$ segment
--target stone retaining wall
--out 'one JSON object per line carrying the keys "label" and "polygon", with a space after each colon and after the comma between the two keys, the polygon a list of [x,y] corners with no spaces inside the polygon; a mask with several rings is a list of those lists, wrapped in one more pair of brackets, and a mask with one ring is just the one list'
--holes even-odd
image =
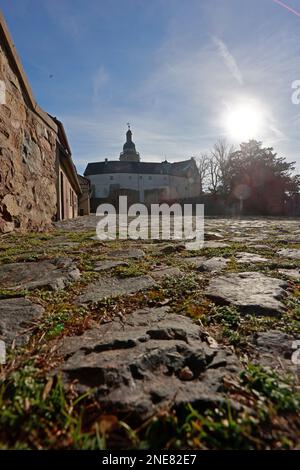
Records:
{"label": "stone retaining wall", "polygon": [[50,226],[52,221],[55,217],[57,209],[56,180],[56,136],[57,128],[53,120],[35,104],[31,102],[30,89],[26,90],[24,86],[24,78],[15,64],[16,56],[14,48],[12,52],[5,42],[3,32],[0,27],[0,79],[1,89],[0,112],[0,232],[7,232],[15,230],[42,230]]}

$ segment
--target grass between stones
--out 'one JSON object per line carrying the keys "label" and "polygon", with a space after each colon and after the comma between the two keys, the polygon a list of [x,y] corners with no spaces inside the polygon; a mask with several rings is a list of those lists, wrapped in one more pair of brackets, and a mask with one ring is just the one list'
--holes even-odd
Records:
{"label": "grass between stones", "polygon": [[[95,231],[87,230],[72,233],[59,231],[46,234],[10,235],[0,238],[0,263],[25,262],[62,257],[70,257],[75,260],[82,274],[81,279],[64,290],[55,292],[36,290],[28,292],[4,289],[0,291],[0,299],[23,296],[44,307],[45,313],[40,322],[32,327],[32,337],[27,346],[21,349],[8,351],[8,363],[0,368],[0,449],[89,449],[140,448],[195,449],[287,449],[300,446],[300,402],[299,387],[294,377],[282,375],[252,362],[252,353],[248,339],[253,333],[275,329],[294,334],[300,334],[300,285],[290,281],[290,294],[284,301],[287,311],[280,317],[258,317],[254,314],[243,316],[232,306],[217,306],[205,297],[204,289],[212,273],[198,273],[184,262],[185,257],[196,256],[224,256],[230,260],[223,272],[235,272],[245,270],[256,270],[285,279],[276,270],[278,266],[296,268],[300,266],[300,260],[279,259],[275,252],[286,244],[273,238],[261,240],[269,249],[255,249],[239,242],[223,248],[205,248],[196,252],[181,252],[171,256],[160,253],[150,247],[143,259],[127,260],[128,266],[117,267],[105,274],[122,278],[147,274],[156,265],[178,266],[185,276],[164,278],[155,288],[135,294],[109,299],[82,307],[75,305],[73,300],[89,282],[99,279],[101,274],[93,271],[95,261],[109,258],[109,252],[114,249],[142,246],[139,242],[99,242],[91,239]],[[188,406],[176,410],[172,405],[159,411],[145,422],[135,422],[132,417],[101,408],[91,393],[79,396],[72,385],[65,388],[59,375],[51,376],[52,371],[61,361],[54,349],[57,340],[63,336],[80,334],[90,327],[118,316],[122,318],[138,308],[168,305],[171,311],[188,316],[202,325],[207,333],[223,345],[233,348],[245,365],[243,372],[234,380],[224,377],[223,386],[227,398],[222,405],[212,406],[205,410]],[[260,265],[242,265],[236,262],[234,254],[243,251],[257,253],[267,257],[269,261]],[[64,240],[75,246],[61,246]],[[299,248],[299,244],[287,244],[291,248]],[[229,401],[237,403],[235,408],[229,407]]]}
{"label": "grass between stones", "polygon": [[71,386],[68,390],[63,386],[59,376],[45,378],[41,364],[46,357],[28,361],[20,367],[12,367],[0,387],[0,449],[109,449],[118,448],[215,449],[289,449],[296,445],[300,430],[300,395],[290,377],[281,377],[271,370],[249,363],[235,382],[224,379],[224,388],[227,392],[228,399],[232,399],[241,404],[233,409],[226,401],[218,407],[202,410],[188,405],[176,410],[171,407],[160,410],[148,420],[142,423],[131,422],[129,417],[117,416],[110,412],[101,409],[91,394],[78,395]]}

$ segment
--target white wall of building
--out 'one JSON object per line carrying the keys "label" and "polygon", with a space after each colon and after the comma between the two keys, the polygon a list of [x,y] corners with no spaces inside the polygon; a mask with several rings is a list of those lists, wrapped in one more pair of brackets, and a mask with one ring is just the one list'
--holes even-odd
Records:
{"label": "white wall of building", "polygon": [[105,198],[109,196],[111,185],[118,185],[123,189],[127,189],[139,191],[139,198],[142,203],[144,200],[144,194],[146,190],[163,189],[169,194],[169,199],[186,198],[196,196],[195,189],[193,186],[193,181],[185,177],[173,176],[161,174],[143,174],[113,173],[111,174],[105,174],[91,175],[87,176],[91,183],[91,188],[93,197],[98,198]]}

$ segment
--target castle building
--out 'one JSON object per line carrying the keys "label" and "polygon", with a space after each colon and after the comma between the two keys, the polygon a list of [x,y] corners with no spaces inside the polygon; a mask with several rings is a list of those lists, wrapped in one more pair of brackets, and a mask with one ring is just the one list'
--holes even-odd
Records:
{"label": "castle building", "polygon": [[114,203],[120,195],[127,195],[129,203],[139,202],[149,204],[166,202],[170,203],[192,198],[198,197],[200,190],[199,172],[195,161],[193,158],[183,161],[171,163],[167,161],[159,162],[142,162],[132,139],[132,133],[129,127],[126,136],[126,140],[119,158],[119,160],[107,160],[88,164],[84,174],[90,181],[91,187],[91,210],[96,211],[97,206],[103,202],[110,202]]}

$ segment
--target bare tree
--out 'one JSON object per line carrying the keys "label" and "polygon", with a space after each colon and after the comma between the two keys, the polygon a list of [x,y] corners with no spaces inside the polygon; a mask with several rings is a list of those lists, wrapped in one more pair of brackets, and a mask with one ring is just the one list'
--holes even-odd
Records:
{"label": "bare tree", "polygon": [[211,185],[214,193],[218,187],[218,186],[222,186],[226,191],[228,184],[228,163],[231,155],[235,150],[233,146],[228,143],[225,139],[219,139],[213,147],[211,154],[211,165],[210,173]]}
{"label": "bare tree", "polygon": [[234,151],[233,146],[229,145],[225,139],[219,139],[212,148],[210,154],[204,153],[195,158],[199,172],[200,192],[203,193],[206,187],[211,193],[216,193],[221,190],[226,190],[228,183],[228,164],[230,156]]}
{"label": "bare tree", "polygon": [[200,192],[201,194],[205,191],[204,190],[205,183],[209,173],[209,158],[207,154],[202,154],[198,157],[196,157],[196,161],[198,169],[199,174],[200,188]]}
{"label": "bare tree", "polygon": [[220,184],[221,180],[221,176],[220,167],[219,163],[215,156],[214,156],[212,152],[209,161],[209,191],[213,193],[216,193]]}

